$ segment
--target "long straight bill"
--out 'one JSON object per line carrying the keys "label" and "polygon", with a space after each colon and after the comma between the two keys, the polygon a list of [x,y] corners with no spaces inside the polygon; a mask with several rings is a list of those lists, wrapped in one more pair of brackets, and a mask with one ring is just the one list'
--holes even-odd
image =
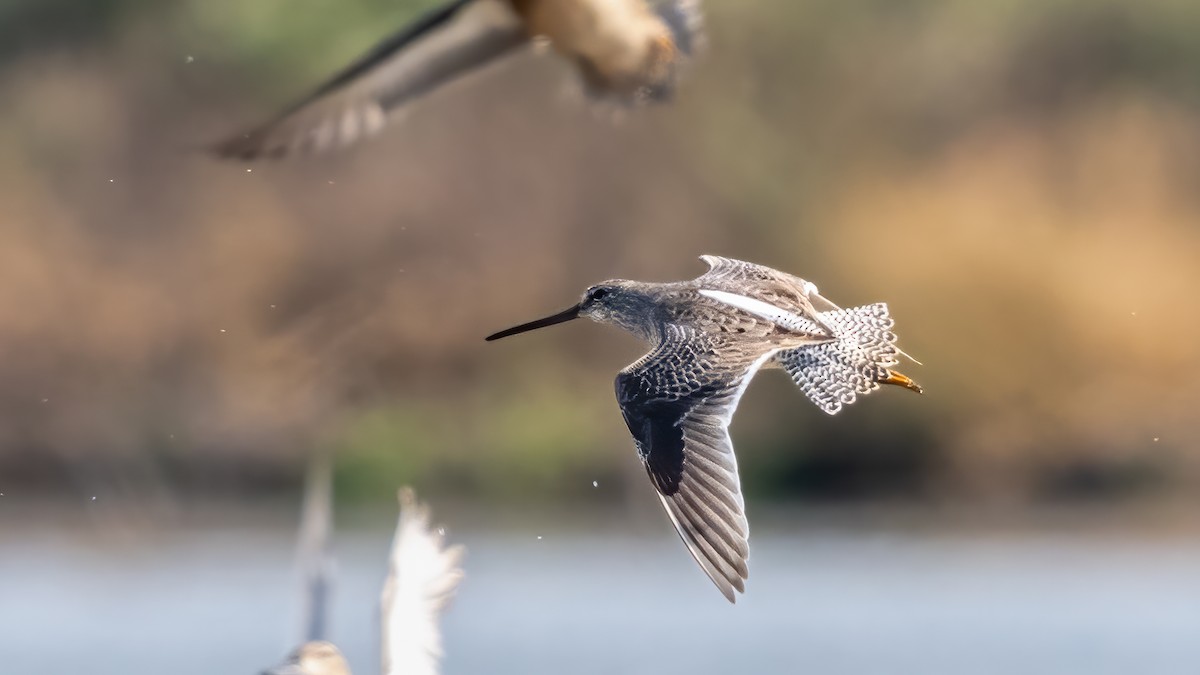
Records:
{"label": "long straight bill", "polygon": [[491,341],[521,333],[569,321],[579,317],[580,308],[578,304],[570,308],[559,313],[553,315],[516,326],[493,334],[485,338],[486,341]]}

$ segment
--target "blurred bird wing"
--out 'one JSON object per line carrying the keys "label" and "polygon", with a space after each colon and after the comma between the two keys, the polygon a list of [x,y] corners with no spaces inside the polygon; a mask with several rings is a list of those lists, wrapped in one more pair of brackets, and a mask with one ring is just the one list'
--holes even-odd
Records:
{"label": "blurred bird wing", "polygon": [[705,46],[704,19],[700,0],[655,0],[650,3],[652,9],[671,32],[677,51],[686,56],[693,56]]}
{"label": "blurred bird wing", "polygon": [[431,527],[428,507],[418,502],[410,489],[404,488],[399,493],[400,515],[392,546],[388,572],[381,598],[382,620],[382,672],[386,675],[435,675],[442,650],[439,622],[440,614],[453,595],[463,576],[460,564],[464,549],[460,546],[445,548],[443,534]]}
{"label": "blurred bird wing", "polygon": [[815,284],[799,277],[757,264],[713,255],[703,255],[699,257],[710,267],[707,272],[695,280],[703,287],[736,292],[754,297],[779,306],[794,305],[794,309],[811,317],[821,312],[839,309],[836,305],[820,294]]}
{"label": "blurred bird wing", "polygon": [[670,518],[692,556],[729,601],[735,602],[734,591],[743,592],[748,572],[748,530],[736,459],[727,427],[741,397],[756,371],[774,354],[774,350],[756,355],[737,351],[681,326],[668,326],[668,334],[659,347],[622,371],[616,379],[616,393],[622,412],[649,475]]}
{"label": "blurred bird wing", "polygon": [[391,113],[417,97],[528,42],[524,26],[508,0],[459,0],[428,14],[398,34],[385,40],[303,100],[267,124],[218,144],[214,150],[221,156],[248,159],[264,156],[281,156],[297,151],[317,152],[351,143],[382,128]]}

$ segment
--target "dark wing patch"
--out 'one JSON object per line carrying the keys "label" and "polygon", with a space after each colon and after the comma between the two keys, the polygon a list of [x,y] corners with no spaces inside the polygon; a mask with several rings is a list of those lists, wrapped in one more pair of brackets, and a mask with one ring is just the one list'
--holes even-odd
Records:
{"label": "dark wing patch", "polygon": [[[696,401],[714,393],[714,388],[701,389],[687,399],[664,400],[660,399],[645,401],[640,404],[630,399],[630,405],[622,407],[622,412],[652,481],[660,493],[667,496],[677,494],[683,474],[685,461],[684,430],[682,426],[685,417]],[[625,400],[618,391],[619,400]]]}
{"label": "dark wing patch", "polygon": [[746,383],[769,355],[732,354],[710,343],[710,338],[673,327],[658,349],[624,370],[616,379],[616,393],[626,422],[667,513],[692,556],[730,602],[743,590],[748,571],[748,526],[728,424]]}

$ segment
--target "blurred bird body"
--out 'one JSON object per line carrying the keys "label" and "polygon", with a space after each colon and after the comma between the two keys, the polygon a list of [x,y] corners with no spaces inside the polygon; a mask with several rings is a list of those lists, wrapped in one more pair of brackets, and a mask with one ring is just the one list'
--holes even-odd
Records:
{"label": "blurred bird body", "polygon": [[324,641],[313,641],[302,644],[280,664],[263,672],[263,675],[352,675],[348,664],[340,650],[332,643]]}
{"label": "blurred bird body", "polygon": [[349,144],[381,129],[393,114],[427,93],[521,50],[536,39],[546,39],[557,53],[578,65],[586,90],[594,96],[631,103],[665,99],[672,93],[679,67],[694,48],[700,29],[698,0],[456,0],[429,13],[382,42],[306,98],[267,123],[215,145],[217,155],[245,159],[320,151]]}
{"label": "blurred bird body", "polygon": [[488,336],[492,340],[581,317],[618,326],[654,345],[651,351],[621,371],[616,380],[616,394],[626,422],[651,479],[670,518],[696,561],[731,602],[747,578],[748,530],[735,457],[728,427],[740,397],[759,368],[782,368],[817,406],[831,415],[885,383],[922,391],[910,378],[892,370],[900,353],[887,307],[881,303],[843,310],[824,298],[810,282],[770,268],[716,256],[702,256],[711,269],[692,281],[659,283],[613,280],[589,288],[579,304],[558,314]]}

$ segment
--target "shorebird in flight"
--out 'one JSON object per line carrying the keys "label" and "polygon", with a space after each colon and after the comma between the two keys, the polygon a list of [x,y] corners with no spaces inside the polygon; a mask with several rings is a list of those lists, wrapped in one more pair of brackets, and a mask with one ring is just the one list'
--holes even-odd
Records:
{"label": "shorebird in flight", "polygon": [[731,603],[747,579],[748,532],[736,461],[728,426],[741,396],[759,368],[783,368],[817,407],[832,415],[882,384],[899,385],[918,392],[922,389],[908,377],[892,369],[900,354],[886,304],[880,303],[843,310],[824,298],[809,281],[763,266],[715,256],[701,256],[711,269],[692,281],[664,283],[611,280],[589,288],[579,303],[560,313],[492,334],[489,341],[583,317],[620,327],[654,345],[651,351],[621,371],[615,382],[617,400],[645,467],[671,520],[695,560]]}
{"label": "shorebird in flight", "polygon": [[672,94],[680,66],[691,55],[700,37],[699,0],[455,0],[429,13],[382,42],[295,105],[268,122],[216,144],[213,150],[220,156],[249,160],[345,146],[382,128],[393,113],[432,90],[543,40],[557,53],[578,67],[586,91],[596,97],[631,103],[666,99]]}

